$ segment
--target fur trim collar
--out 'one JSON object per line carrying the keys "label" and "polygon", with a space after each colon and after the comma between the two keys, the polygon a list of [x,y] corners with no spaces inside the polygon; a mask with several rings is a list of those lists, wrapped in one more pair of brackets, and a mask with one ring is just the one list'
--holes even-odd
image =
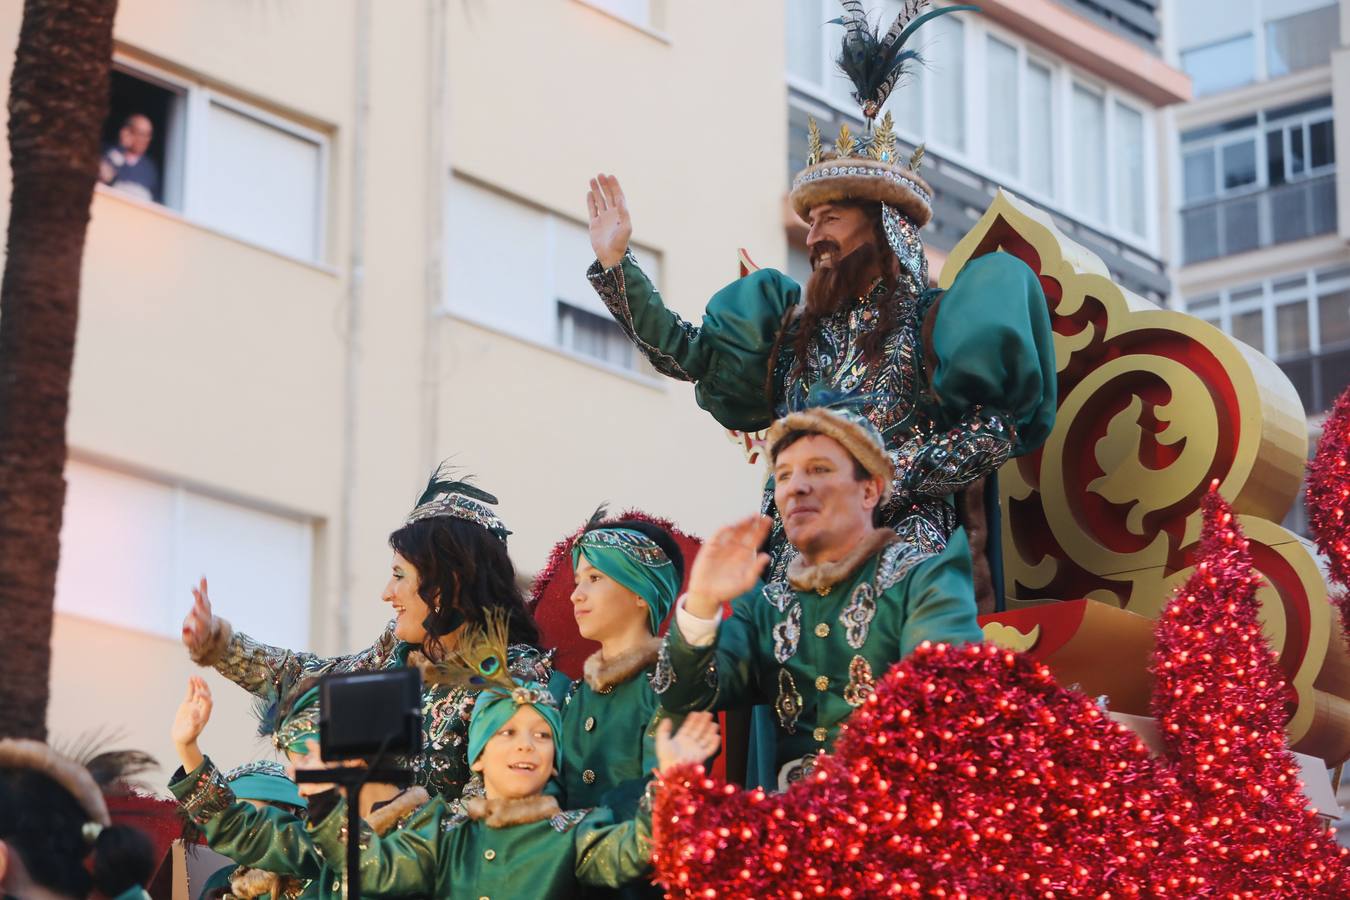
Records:
{"label": "fur trim collar", "polygon": [[841,559],[812,566],[805,563],[804,557],[798,555],[789,564],[787,574],[789,584],[795,591],[814,591],[823,595],[829,592],[834,586],[850,577],[869,559],[887,546],[901,541],[900,536],[892,529],[879,528],[872,531]]}
{"label": "fur trim collar", "polygon": [[382,836],[396,828],[401,820],[419,809],[430,800],[429,794],[424,787],[414,786],[400,793],[387,803],[372,811],[365,819],[375,833]]}
{"label": "fur trim collar", "polygon": [[588,657],[584,664],[583,674],[585,682],[597,693],[608,693],[614,686],[627,682],[638,674],[654,665],[663,639],[658,636],[653,636],[647,641],[622,653],[610,660],[603,660],[602,652],[598,650]]}
{"label": "fur trim collar", "polygon": [[532,797],[500,799],[489,799],[485,797],[476,797],[464,802],[464,809],[471,819],[484,821],[489,827],[503,828],[540,821],[558,815],[561,811],[556,798],[548,795],[536,795]]}

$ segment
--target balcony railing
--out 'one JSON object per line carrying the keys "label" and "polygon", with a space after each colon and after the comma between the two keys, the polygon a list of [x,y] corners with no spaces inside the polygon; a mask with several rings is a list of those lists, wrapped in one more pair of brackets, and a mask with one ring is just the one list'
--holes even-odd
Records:
{"label": "balcony railing", "polygon": [[1337,231],[1336,180],[1332,173],[1250,194],[1194,205],[1181,211],[1184,262],[1192,264]]}

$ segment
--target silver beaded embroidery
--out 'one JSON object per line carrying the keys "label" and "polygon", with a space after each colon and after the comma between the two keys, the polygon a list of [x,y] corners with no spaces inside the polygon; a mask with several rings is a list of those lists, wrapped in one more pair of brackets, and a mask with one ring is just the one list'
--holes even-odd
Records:
{"label": "silver beaded embroidery", "polygon": [[773,652],[775,660],[780,664],[785,663],[796,653],[800,641],[801,629],[802,609],[800,603],[794,602],[787,613],[787,617],[773,626],[772,631],[774,648]]}

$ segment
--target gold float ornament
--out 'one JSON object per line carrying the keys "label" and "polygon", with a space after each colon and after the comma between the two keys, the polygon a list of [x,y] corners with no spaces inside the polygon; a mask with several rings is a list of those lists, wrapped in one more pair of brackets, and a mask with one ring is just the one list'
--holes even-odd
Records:
{"label": "gold float ornament", "polygon": [[1009,462],[1000,472],[1006,595],[1011,609],[1039,598],[1090,598],[1153,618],[1189,573],[1201,526],[1200,498],[1213,478],[1237,513],[1265,583],[1260,592],[1265,628],[1297,697],[1288,730],[1294,748],[1334,763],[1350,757],[1350,655],[1340,637],[1311,546],[1278,524],[1296,501],[1307,454],[1307,424],[1297,393],[1283,372],[1268,358],[1195,317],[1158,307],[1114,284],[1100,259],[1060,233],[1047,214],[1001,191],[972,231],[954,248],[943,269],[941,284],[945,289],[968,260],[1000,249],[1021,258],[1038,273],[1050,307],[1058,376],[1058,412],[1054,430],[1041,450]]}
{"label": "gold float ornament", "polygon": [[1040,624],[1035,625],[1027,632],[1022,632],[1012,625],[997,621],[993,621],[983,625],[982,629],[985,640],[1004,648],[1019,652],[1028,651],[1035,647],[1040,638],[1041,628]]}

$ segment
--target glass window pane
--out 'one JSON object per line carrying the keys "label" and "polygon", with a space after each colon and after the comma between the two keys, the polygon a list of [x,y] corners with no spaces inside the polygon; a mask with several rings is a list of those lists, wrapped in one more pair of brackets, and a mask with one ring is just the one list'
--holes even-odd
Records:
{"label": "glass window pane", "polygon": [[1311,412],[1314,405],[1314,397],[1312,360],[1299,360],[1280,362],[1279,366],[1290,380],[1298,393],[1301,403],[1305,410]]}
{"label": "glass window pane", "polygon": [[1310,348],[1309,320],[1306,300],[1276,307],[1276,348],[1277,358],[1306,352]]}
{"label": "glass window pane", "polygon": [[890,111],[900,132],[921,141],[927,133],[924,118],[924,87],[921,67],[916,66],[911,68],[911,73],[898,84],[887,101],[885,108]]}
{"label": "glass window pane", "polygon": [[1200,96],[1226,90],[1248,84],[1255,80],[1256,61],[1253,36],[1247,35],[1181,53],[1182,67],[1192,79],[1194,95]]}
{"label": "glass window pane", "polygon": [[823,81],[823,67],[824,61],[822,44],[826,32],[820,0],[787,0],[786,9],[787,64],[789,73],[819,86]]}
{"label": "glass window pane", "polygon": [[989,164],[995,171],[1014,177],[1019,177],[1020,136],[1019,131],[1020,114],[1019,105],[1018,50],[990,36],[987,41],[986,63],[987,83],[987,155]]}
{"label": "glass window pane", "polygon": [[1285,168],[1284,145],[1284,129],[1277,129],[1267,133],[1266,137],[1268,166],[1268,184],[1272,186],[1282,184],[1286,181]]}
{"label": "glass window pane", "polygon": [[316,259],[319,248],[319,207],[321,196],[321,145],[213,101],[209,106],[208,131],[209,150],[198,187],[199,207],[193,211],[212,226],[258,244],[304,259]]}
{"label": "glass window pane", "polygon": [[1186,309],[1190,314],[1202,317],[1206,317],[1216,314],[1220,304],[1220,297],[1212,295],[1210,296],[1197,298],[1186,301]]}
{"label": "glass window pane", "polygon": [[958,17],[949,15],[932,21],[924,30],[935,32],[928,36],[932,48],[926,54],[930,60],[929,77],[933,102],[932,119],[933,135],[936,141],[962,152],[966,149],[965,96],[964,27]]}
{"label": "glass window pane", "polygon": [[1254,184],[1257,178],[1255,140],[1251,139],[1223,147],[1221,153],[1223,172],[1223,189],[1227,191]]}
{"label": "glass window pane", "polygon": [[1292,177],[1301,174],[1306,170],[1306,161],[1304,141],[1304,134],[1302,125],[1296,125],[1289,128],[1290,161],[1289,172]]}
{"label": "glass window pane", "polygon": [[1319,356],[1314,361],[1317,372],[1317,403],[1309,405],[1309,412],[1315,414],[1329,409],[1350,384],[1350,350]]}
{"label": "glass window pane", "polygon": [[1105,165],[1105,115],[1103,98],[1075,83],[1073,90],[1072,126],[1074,135],[1072,176],[1073,182],[1073,204],[1076,212],[1090,219],[1100,222],[1106,220],[1107,188]]}
{"label": "glass window pane", "polygon": [[1184,155],[1184,194],[1186,203],[1202,201],[1213,197],[1216,193],[1215,182],[1216,174],[1215,151],[1208,147],[1202,150],[1192,151]]}
{"label": "glass window pane", "polygon": [[1315,169],[1335,163],[1334,138],[1334,129],[1332,121],[1314,122],[1309,127],[1310,144],[1309,153],[1310,166]]}
{"label": "glass window pane", "polygon": [[1319,296],[1318,301],[1319,338],[1321,347],[1325,348],[1350,341],[1350,289],[1330,294]]}
{"label": "glass window pane", "polygon": [[1260,308],[1246,312],[1232,315],[1231,335],[1260,351],[1264,351],[1263,327],[1264,321],[1264,310]]}
{"label": "glass window pane", "polygon": [[1135,235],[1144,235],[1146,230],[1146,200],[1149,195],[1145,183],[1144,158],[1145,153],[1144,120],[1140,112],[1119,104],[1115,105],[1115,132],[1113,136],[1116,153],[1114,170],[1115,186],[1115,213],[1116,225]]}
{"label": "glass window pane", "polygon": [[1269,22],[1266,26],[1267,77],[1272,78],[1327,64],[1333,49],[1337,46],[1339,25],[1338,3]]}
{"label": "glass window pane", "polygon": [[1052,73],[1050,69],[1033,62],[1028,64],[1026,72],[1027,145],[1028,155],[1025,161],[1025,178],[1030,188],[1047,196],[1053,196],[1054,190],[1055,155]]}

